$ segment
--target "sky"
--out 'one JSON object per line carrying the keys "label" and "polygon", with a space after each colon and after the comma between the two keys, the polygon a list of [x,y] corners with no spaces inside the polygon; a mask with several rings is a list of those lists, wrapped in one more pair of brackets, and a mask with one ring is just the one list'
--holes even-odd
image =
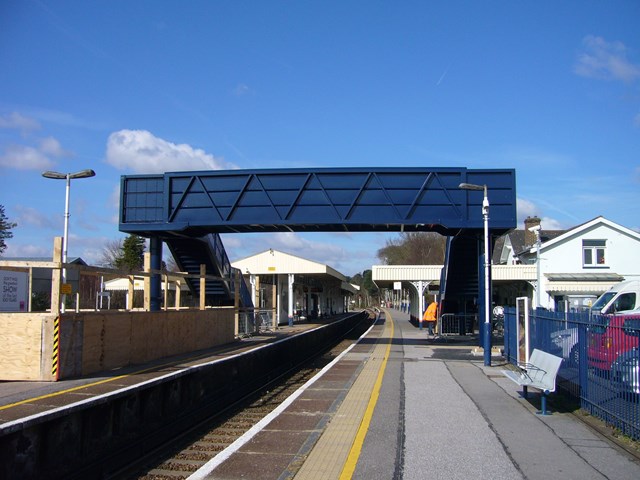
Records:
{"label": "sky", "polygon": [[[120,175],[215,169],[351,167],[451,167],[516,169],[518,228],[527,216],[540,216],[543,229],[568,229],[599,216],[640,232],[640,1],[430,1],[102,0],[1,0],[0,5],[0,202],[9,221],[17,223],[3,257],[51,257],[54,237],[63,235],[66,182],[41,177],[42,171],[74,172],[91,168],[97,176],[71,181],[68,254],[99,266],[107,243],[127,236],[118,230]],[[395,235],[379,233],[222,235],[231,261],[273,248],[326,264],[349,276],[380,263],[375,254]]]}

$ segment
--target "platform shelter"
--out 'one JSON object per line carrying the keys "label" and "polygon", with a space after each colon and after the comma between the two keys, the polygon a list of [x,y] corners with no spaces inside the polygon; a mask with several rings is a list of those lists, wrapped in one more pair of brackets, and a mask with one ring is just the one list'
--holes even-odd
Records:
{"label": "platform shelter", "polygon": [[357,287],[348,283],[346,277],[330,266],[273,249],[232,262],[232,266],[240,270],[250,285],[255,308],[259,311],[276,311],[272,322],[276,325],[284,323],[327,316],[348,312],[351,297],[357,292]]}

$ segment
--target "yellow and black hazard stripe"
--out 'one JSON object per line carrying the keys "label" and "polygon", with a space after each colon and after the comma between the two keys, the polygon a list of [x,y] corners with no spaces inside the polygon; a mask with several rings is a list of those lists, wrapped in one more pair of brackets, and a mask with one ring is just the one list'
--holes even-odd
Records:
{"label": "yellow and black hazard stripe", "polygon": [[53,338],[52,363],[52,375],[57,382],[59,375],[59,348],[60,326],[60,317],[59,315],[54,319]]}

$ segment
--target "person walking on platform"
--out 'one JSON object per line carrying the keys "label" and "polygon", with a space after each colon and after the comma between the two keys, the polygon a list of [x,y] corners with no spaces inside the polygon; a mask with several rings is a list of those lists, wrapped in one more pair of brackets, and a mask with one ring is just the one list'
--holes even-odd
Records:
{"label": "person walking on platform", "polygon": [[[434,325],[437,319],[437,303],[434,301],[429,305],[425,312],[423,316],[423,320],[427,322],[428,332],[429,336],[434,334]],[[420,329],[422,329],[422,323],[421,321]]]}

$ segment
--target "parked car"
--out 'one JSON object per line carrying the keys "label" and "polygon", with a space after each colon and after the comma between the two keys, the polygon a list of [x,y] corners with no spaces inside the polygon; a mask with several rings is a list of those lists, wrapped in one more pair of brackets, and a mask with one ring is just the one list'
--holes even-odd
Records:
{"label": "parked car", "polygon": [[634,311],[627,314],[617,315],[605,315],[592,318],[595,322],[588,328],[587,360],[588,366],[604,372],[609,372],[614,362],[624,353],[640,346],[640,338],[633,326],[640,322],[640,311]]}
{"label": "parked car", "polygon": [[611,378],[615,385],[623,392],[634,394],[640,394],[640,348],[636,347],[620,355],[613,363],[611,369]]}
{"label": "parked car", "polygon": [[[617,357],[611,367],[611,377],[613,382],[624,392],[635,394],[640,394],[640,346],[638,346],[626,351]],[[640,316],[633,318],[628,318],[624,323],[623,328],[629,336],[640,338]]]}

